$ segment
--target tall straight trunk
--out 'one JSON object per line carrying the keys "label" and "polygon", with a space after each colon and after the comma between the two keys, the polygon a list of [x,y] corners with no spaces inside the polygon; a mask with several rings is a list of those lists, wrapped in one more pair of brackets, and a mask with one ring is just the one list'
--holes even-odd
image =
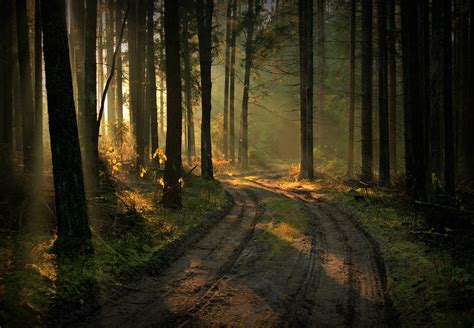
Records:
{"label": "tall straight trunk", "polygon": [[227,6],[226,29],[226,36],[225,43],[226,41],[225,54],[225,70],[224,93],[223,128],[223,151],[225,160],[228,160],[229,156],[228,151],[228,111],[229,95],[230,61],[230,44],[231,40],[232,16],[232,4],[233,0],[227,0]]}
{"label": "tall straight trunk", "polygon": [[206,179],[213,179],[212,151],[211,134],[211,92],[212,84],[211,79],[212,49],[212,27],[213,5],[213,0],[197,0],[198,31],[201,74],[201,90],[202,112],[201,135],[201,176]]}
{"label": "tall straight trunk", "polygon": [[[146,110],[149,114],[150,120],[150,129],[151,149],[152,155],[158,148],[158,126],[157,109],[156,86],[156,75],[154,58],[155,54],[155,50],[153,36],[153,32],[154,24],[153,20],[154,8],[154,0],[147,0],[147,29],[146,62],[147,66],[146,71]],[[159,160],[155,161],[159,166]]]}
{"label": "tall straight trunk", "polygon": [[13,9],[13,4],[12,0],[8,0],[4,2],[4,7],[0,14],[0,46],[4,52],[0,62],[0,76],[4,77],[0,81],[0,169],[2,173],[2,177],[0,177],[0,181],[5,177],[10,177],[12,168],[11,155],[13,148],[13,91],[13,64],[12,66],[13,59],[12,52],[13,48],[12,31],[13,19],[11,14]]}
{"label": "tall straight trunk", "polygon": [[362,106],[362,119],[361,130],[362,142],[361,146],[362,162],[362,180],[369,181],[373,180],[372,164],[373,160],[372,139],[373,134],[372,129],[372,38],[372,9],[373,7],[372,0],[362,0],[362,41],[361,64],[361,84]]}
{"label": "tall straight trunk", "polygon": [[166,159],[165,165],[163,198],[162,201],[165,207],[178,208],[182,207],[181,198],[181,184],[180,182],[182,169],[181,156],[182,111],[181,77],[179,67],[181,67],[180,58],[179,25],[178,1],[172,0],[164,0],[164,27],[165,43],[166,65],[167,105]]}
{"label": "tall straight trunk", "polygon": [[401,0],[402,30],[403,68],[404,100],[405,152],[406,170],[406,182],[407,192],[415,199],[425,199],[425,182],[423,138],[423,95],[420,82],[422,78],[422,74],[420,64],[419,40],[418,33],[412,33],[418,29],[418,7],[416,2],[409,0]]}
{"label": "tall straight trunk", "polygon": [[325,13],[326,7],[326,0],[317,0],[318,28],[318,39],[317,37],[319,55],[318,60],[318,75],[317,73],[318,81],[318,98],[319,102],[318,106],[318,110],[320,113],[324,111],[324,107],[325,105],[324,101],[325,93],[325,81],[326,59],[325,36],[325,23],[326,17]]}
{"label": "tall straight trunk", "polygon": [[395,1],[387,1],[388,7],[388,30],[389,28],[388,42],[389,89],[388,91],[389,95],[389,148],[390,168],[393,174],[396,175],[398,171],[397,158],[397,66],[396,43],[397,35],[395,15]]}
{"label": "tall straight trunk", "polygon": [[306,56],[305,60],[306,76],[305,90],[306,102],[306,124],[305,128],[306,132],[306,167],[307,171],[305,175],[308,179],[313,179],[314,175],[313,168],[313,69],[314,71],[313,64],[313,0],[305,0],[305,27],[306,31],[305,35],[306,39]]}
{"label": "tall straight trunk", "polygon": [[[13,25],[14,29],[12,37],[13,41],[12,60],[13,97],[14,117],[14,148],[16,152],[21,152],[23,148],[22,115],[22,98],[20,80],[20,72],[18,56],[18,46],[16,28],[16,20],[17,19],[11,19],[14,21]],[[14,17],[16,18],[16,14],[13,13]]]}
{"label": "tall straight trunk", "polygon": [[[111,0],[107,0],[106,25],[106,34],[107,68],[107,78],[111,73],[114,48],[114,14],[113,1]],[[109,87],[106,97],[107,97],[107,117],[108,135],[115,141],[115,125],[116,121],[115,100],[115,87],[113,82]]]}
{"label": "tall straight trunk", "polygon": [[[123,122],[123,89],[122,82],[123,84],[122,59],[121,46],[118,47],[116,62],[115,87],[115,92],[116,100],[115,98],[116,114],[116,119],[118,124],[121,125]],[[121,30],[122,18],[123,0],[117,0],[116,6],[115,17],[115,35],[119,35]],[[116,41],[120,43],[120,40]]]}
{"label": "tall straight trunk", "polygon": [[248,0],[248,8],[246,20],[246,31],[247,31],[245,47],[244,81],[241,116],[240,127],[239,154],[240,162],[243,168],[247,168],[249,164],[248,153],[248,106],[249,98],[250,76],[252,65],[253,42],[255,25],[254,0]]}
{"label": "tall straight trunk", "polygon": [[298,37],[299,41],[299,64],[300,94],[300,179],[306,179],[307,169],[308,164],[307,161],[307,139],[306,133],[307,117],[306,112],[307,108],[306,101],[306,84],[308,72],[306,69],[307,49],[306,42],[307,42],[305,21],[306,17],[305,12],[305,0],[300,0],[298,3],[298,12],[299,16],[298,19],[299,33]]}
{"label": "tall straight trunk", "polygon": [[[84,165],[84,171],[87,178],[86,185],[88,190],[95,191],[97,186],[99,173],[98,170],[99,157],[98,150],[98,134],[96,130],[97,120],[97,73],[96,46],[97,24],[97,0],[86,0],[85,25],[84,58],[85,100],[84,119],[83,134],[81,139],[83,151]],[[103,73],[99,69],[99,74]]]}
{"label": "tall straight trunk", "polygon": [[[165,135],[164,112],[164,101],[165,79],[165,75],[164,71],[165,63],[165,47],[161,46],[159,54],[160,61],[160,65],[163,69],[160,79],[160,114],[159,123],[160,134],[163,138]],[[164,4],[164,0],[161,0],[161,4],[160,27],[159,31],[160,39],[160,43],[164,43]]]}
{"label": "tall straight trunk", "polygon": [[24,169],[31,172],[34,167],[33,157],[34,127],[34,110],[32,84],[31,66],[30,62],[29,39],[26,0],[18,0],[16,3],[18,50],[21,92],[22,112],[22,125],[23,147],[23,159]]}
{"label": "tall straight trunk", "polygon": [[[103,17],[101,9],[102,0],[98,0],[99,2],[99,21],[98,32],[99,34],[97,39],[98,45],[97,44],[98,56],[98,66],[97,70],[98,80],[98,102],[100,103],[102,100],[102,92],[104,88],[104,67],[103,44],[103,32],[104,28]],[[105,124],[101,124],[100,129],[100,135],[105,136]],[[104,121],[105,123],[105,118]]]}
{"label": "tall straight trunk", "polygon": [[429,180],[433,182],[434,191],[437,192],[440,186],[438,182],[441,177],[441,165],[442,161],[441,142],[441,113],[440,108],[441,104],[442,84],[442,4],[443,0],[432,0],[432,27],[431,50],[431,102],[431,113],[429,123],[429,131],[428,129],[430,143],[429,144],[430,157],[429,166],[430,164],[429,171],[432,178]]}
{"label": "tall straight trunk", "polygon": [[[463,151],[466,158],[466,163],[465,165],[466,171],[464,172],[466,181],[474,182],[474,144],[472,141],[474,138],[474,129],[469,129],[464,131],[466,140],[472,140],[470,142],[465,142]],[[468,87],[468,95],[469,107],[468,116],[464,120],[465,124],[470,127],[474,126],[474,92],[471,91],[474,90],[474,66],[471,59],[469,62],[469,71],[468,78],[469,76]],[[474,4],[471,0],[469,3],[470,29],[469,34],[469,39],[468,58],[474,58]]]}
{"label": "tall straight trunk", "polygon": [[444,119],[444,140],[445,184],[445,189],[447,193],[453,195],[455,192],[455,161],[454,138],[454,124],[452,78],[452,35],[451,0],[444,0],[443,5],[443,69]]}
{"label": "tall straight trunk", "polygon": [[429,9],[430,5],[429,0],[418,0],[419,14],[419,43],[421,75],[422,105],[422,142],[422,152],[420,155],[424,157],[423,162],[426,167],[424,170],[425,191],[425,195],[432,195],[431,173],[429,169],[430,155],[429,123],[431,106],[430,105],[431,92],[430,71],[430,24]]}
{"label": "tall straight trunk", "polygon": [[354,134],[355,112],[355,59],[356,44],[355,40],[356,32],[356,0],[351,0],[351,23],[350,36],[351,40],[350,59],[350,93],[349,116],[349,132],[348,149],[347,172],[347,178],[353,178],[354,174]]}
{"label": "tall straight trunk", "polygon": [[34,44],[35,52],[34,50],[35,58],[34,62],[35,74],[35,81],[34,85],[35,91],[35,130],[34,128],[35,136],[35,171],[40,175],[42,171],[43,153],[43,120],[42,99],[43,101],[42,92],[43,88],[42,79],[42,47],[41,24],[41,16],[39,0],[35,0],[35,7]]}
{"label": "tall straight trunk", "polygon": [[382,185],[390,185],[389,136],[389,124],[388,101],[388,65],[387,30],[387,1],[383,0],[379,0],[378,11],[378,31],[379,47],[378,51],[379,91],[379,170],[379,183]]}
{"label": "tall straight trunk", "polygon": [[236,163],[235,162],[235,100],[235,73],[236,51],[237,25],[237,0],[233,0],[232,11],[232,19],[230,47],[231,56],[230,59],[230,70],[229,93],[229,157],[232,164]]}
{"label": "tall straight trunk", "polygon": [[145,104],[145,87],[144,87],[146,80],[146,34],[147,0],[139,0],[138,5],[138,35],[137,39],[139,71],[138,76],[138,89],[137,95],[139,102],[139,116],[138,114],[140,128],[138,132],[139,139],[142,149],[139,153],[143,159],[142,165],[144,166],[148,164],[150,157],[150,112],[146,111]]}
{"label": "tall straight trunk", "polygon": [[70,66],[65,14],[65,0],[49,0],[41,2],[42,23],[44,42],[44,52],[50,135],[53,167],[57,224],[57,236],[56,244],[63,251],[70,254],[79,249],[91,247],[90,237],[91,233],[88,223],[88,218],[81,163],[81,156],[73,96],[72,79]]}
{"label": "tall straight trunk", "polygon": [[73,77],[73,86],[75,89],[75,97],[76,109],[78,116],[78,123],[80,134],[82,137],[85,121],[85,115],[84,102],[85,98],[84,87],[84,53],[85,27],[85,1],[71,1],[71,39],[69,44],[72,47],[71,52],[73,56],[72,63],[71,61]]}
{"label": "tall straight trunk", "polygon": [[184,9],[186,16],[183,20],[183,41],[182,39],[183,48],[181,53],[183,62],[184,87],[186,114],[186,153],[187,163],[189,166],[192,165],[193,150],[195,146],[194,135],[193,110],[192,97],[192,87],[191,56],[189,44],[190,33],[189,32],[189,24],[190,14],[188,9]]}

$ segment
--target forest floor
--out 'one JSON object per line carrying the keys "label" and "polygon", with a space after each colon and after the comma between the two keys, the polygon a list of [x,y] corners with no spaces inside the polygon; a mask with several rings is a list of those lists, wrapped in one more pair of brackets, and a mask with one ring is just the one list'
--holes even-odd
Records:
{"label": "forest floor", "polygon": [[[153,184],[140,179],[129,186],[115,187],[114,200],[99,198],[93,217],[107,218],[93,223],[96,253],[92,269],[83,268],[79,279],[76,267],[68,266],[75,274],[66,281],[86,286],[87,276],[94,273],[94,296],[90,292],[75,300],[67,299],[78,309],[66,315],[62,311],[69,306],[62,300],[57,307],[50,303],[42,320],[51,320],[51,325],[86,327],[152,327],[156,326],[265,327],[286,326],[301,327],[436,326],[471,327],[474,321],[473,300],[472,229],[457,231],[447,227],[436,231],[425,226],[425,213],[411,206],[399,191],[369,187],[324,177],[311,181],[297,181],[287,169],[243,171],[217,169],[219,183],[204,182],[198,178],[187,177],[184,192],[184,208],[181,212],[165,211],[158,206],[159,194]],[[74,286],[60,297],[58,277],[51,278],[56,289],[53,299],[70,298],[80,287]],[[116,203],[122,204],[121,215],[114,209],[104,216],[104,208]],[[48,266],[44,264],[29,269],[47,271]],[[38,301],[38,292],[28,302]],[[15,276],[10,273],[4,276],[11,280]],[[0,316],[5,309],[0,301]]]}

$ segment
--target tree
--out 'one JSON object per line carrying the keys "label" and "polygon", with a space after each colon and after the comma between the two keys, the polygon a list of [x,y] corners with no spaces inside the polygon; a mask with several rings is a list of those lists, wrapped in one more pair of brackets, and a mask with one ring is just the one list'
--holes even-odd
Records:
{"label": "tree", "polygon": [[[116,66],[117,74],[115,75],[115,79],[116,93],[115,91],[116,98],[115,102],[116,110],[117,117],[116,118],[119,125],[123,124],[123,94],[122,79],[123,81],[122,74],[123,76],[122,69],[122,63],[121,42],[118,48],[116,62]],[[118,35],[121,30],[122,18],[123,0],[117,0],[115,8],[116,9],[115,16],[115,34]]]}
{"label": "tree", "polygon": [[249,164],[248,153],[248,108],[249,98],[250,76],[252,65],[254,35],[256,19],[254,4],[254,0],[248,0],[248,6],[245,18],[246,37],[245,46],[244,80],[244,81],[241,116],[240,125],[239,152],[239,159],[243,168],[247,168]]}
{"label": "tree", "polygon": [[164,23],[165,45],[166,67],[167,103],[167,112],[166,153],[167,159],[165,163],[163,197],[162,202],[165,207],[174,208],[179,208],[182,206],[181,199],[181,172],[182,168],[181,157],[182,106],[181,81],[180,70],[176,67],[181,67],[180,62],[179,23],[178,2],[174,0],[165,0],[164,5]]}
{"label": "tree", "polygon": [[66,252],[91,247],[90,239],[91,235],[88,219],[82,172],[78,132],[76,119],[68,45],[66,21],[65,17],[66,13],[64,0],[41,1],[42,23],[48,107],[50,136],[53,167],[57,224],[57,236],[56,245]]}
{"label": "tree", "polygon": [[231,44],[232,16],[232,12],[233,0],[227,0],[226,28],[225,47],[225,73],[224,90],[223,129],[223,149],[224,157],[227,161],[228,157],[228,115],[229,89],[230,69],[231,53],[230,55]]}
{"label": "tree", "polygon": [[35,55],[34,60],[35,76],[34,80],[35,114],[35,130],[34,128],[35,136],[34,135],[35,143],[35,170],[39,175],[42,171],[43,151],[43,136],[42,129],[43,125],[42,94],[43,84],[42,74],[43,70],[42,63],[42,46],[40,6],[39,0],[35,0],[35,10],[34,41]]}
{"label": "tree", "polygon": [[153,21],[154,5],[154,0],[147,0],[147,20],[146,63],[146,110],[150,119],[150,126],[151,148],[152,152],[155,152],[158,148],[158,127],[156,89],[156,75],[154,57],[155,59],[155,50],[153,36],[153,29],[154,25]]}
{"label": "tree", "polygon": [[230,70],[229,93],[229,157],[232,164],[236,163],[235,162],[235,100],[235,73],[236,51],[237,25],[237,0],[233,0],[232,11],[231,28],[230,53],[231,51],[230,64]]}
{"label": "tree", "polygon": [[196,0],[197,7],[198,29],[201,82],[202,123],[201,124],[201,176],[206,179],[213,179],[212,151],[211,132],[211,91],[212,87],[211,76],[212,52],[212,27],[213,5],[213,0]]}
{"label": "tree", "polygon": [[94,191],[97,186],[99,176],[98,167],[99,160],[98,145],[98,131],[96,131],[97,119],[97,92],[96,85],[97,77],[96,52],[97,18],[97,0],[86,0],[85,25],[84,56],[85,106],[83,116],[82,142],[84,159],[84,169],[87,175],[90,185],[87,187]]}
{"label": "tree", "polygon": [[34,110],[32,84],[32,80],[29,45],[29,37],[27,17],[27,13],[26,0],[18,0],[16,3],[18,51],[19,65],[20,70],[19,75],[20,79],[22,108],[22,123],[23,145],[23,161],[25,170],[32,172],[34,164],[33,159],[34,150],[33,146],[34,138]]}
{"label": "tree", "polygon": [[455,191],[455,166],[454,137],[454,124],[452,78],[452,31],[451,8],[451,0],[444,0],[443,3],[443,85],[444,104],[443,108],[444,112],[444,141],[445,183],[445,190],[448,194],[453,195]]}
{"label": "tree", "polygon": [[319,113],[323,113],[325,104],[324,99],[326,93],[325,89],[326,61],[325,33],[326,7],[326,0],[317,0],[317,34],[318,72],[317,76],[318,78],[318,101],[319,99],[318,109]]}
{"label": "tree", "polygon": [[362,143],[361,145],[362,149],[362,173],[361,178],[365,181],[370,181],[373,179],[372,164],[372,83],[372,6],[373,8],[372,0],[362,0],[362,41],[361,64],[361,84],[362,106],[362,123],[361,127]]}
{"label": "tree", "polygon": [[389,125],[389,150],[390,168],[394,174],[397,174],[397,53],[396,44],[397,34],[395,18],[395,1],[387,1],[388,9],[387,13],[388,15],[388,27],[389,31],[388,40],[388,49],[389,81]]}
{"label": "tree", "polygon": [[389,136],[389,124],[388,101],[388,62],[387,58],[388,54],[387,43],[387,2],[384,0],[379,0],[378,11],[378,25],[379,35],[378,33],[379,45],[378,54],[379,76],[378,80],[379,84],[379,163],[379,183],[382,185],[390,185]]}
{"label": "tree", "polygon": [[299,6],[300,56],[300,78],[301,84],[300,88],[301,126],[302,156],[301,154],[302,162],[300,176],[302,178],[309,179],[313,179],[313,14],[313,0],[299,0]]}
{"label": "tree", "polygon": [[[108,77],[111,73],[113,56],[114,52],[114,10],[113,5],[114,5],[112,0],[107,0],[106,23],[106,32],[107,72]],[[113,82],[112,82],[108,90],[107,95],[107,112],[108,134],[114,141],[115,137],[115,133],[114,132],[116,120],[115,92],[115,86]]]}
{"label": "tree", "polygon": [[422,74],[420,66],[419,38],[417,33],[412,32],[418,30],[418,7],[416,2],[406,0],[402,0],[401,5],[402,27],[403,75],[404,111],[405,141],[406,189],[413,199],[420,200],[425,199],[425,180],[423,138],[424,134],[423,127],[423,94],[421,88]]}
{"label": "tree", "polygon": [[351,0],[351,26],[350,35],[351,39],[350,60],[350,93],[349,116],[349,142],[348,149],[347,178],[353,178],[354,172],[354,133],[355,111],[355,50],[356,44],[355,40],[356,30],[356,0]]}
{"label": "tree", "polygon": [[[431,50],[431,112],[428,131],[429,135],[430,166],[429,169],[430,174],[436,177],[435,181],[439,181],[441,178],[441,120],[441,111],[442,79],[442,21],[442,4],[443,0],[432,0],[432,27]],[[439,191],[439,184],[434,184],[435,192]]]}
{"label": "tree", "polygon": [[0,81],[0,167],[3,177],[9,177],[12,169],[11,162],[11,155],[13,143],[13,95],[12,91],[13,87],[12,64],[13,59],[12,52],[13,48],[12,35],[12,29],[13,19],[11,14],[13,9],[13,5],[12,0],[8,0],[4,2],[4,6],[0,14],[0,46],[3,50],[0,56],[0,76],[4,77]]}

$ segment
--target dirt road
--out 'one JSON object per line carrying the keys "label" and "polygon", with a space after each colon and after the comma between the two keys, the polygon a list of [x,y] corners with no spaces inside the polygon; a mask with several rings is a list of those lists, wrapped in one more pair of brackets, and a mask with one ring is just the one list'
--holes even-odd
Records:
{"label": "dirt road", "polygon": [[[376,252],[374,245],[359,227],[355,219],[336,204],[320,199],[313,199],[297,191],[281,188],[276,182],[268,180],[247,180],[243,185],[241,180],[229,179],[224,182],[227,189],[234,200],[234,204],[229,213],[216,224],[203,239],[189,249],[185,255],[175,262],[160,277],[144,277],[133,285],[129,286],[130,292],[118,299],[104,301],[101,310],[80,325],[95,327],[186,327],[190,326],[233,327],[373,327],[394,326],[387,318],[383,264]],[[293,199],[307,216],[308,229],[301,231],[266,213],[265,204],[278,199]],[[282,235],[271,231],[281,231],[291,233],[291,239]]]}

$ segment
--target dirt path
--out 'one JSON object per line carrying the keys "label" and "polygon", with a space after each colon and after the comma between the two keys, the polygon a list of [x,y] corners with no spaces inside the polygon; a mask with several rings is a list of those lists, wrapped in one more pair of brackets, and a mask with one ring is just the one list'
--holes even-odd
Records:
{"label": "dirt path", "polygon": [[[266,327],[285,326],[300,327],[387,326],[383,270],[372,244],[349,215],[330,202],[310,200],[294,191],[280,188],[274,181],[251,180],[246,187],[236,180],[230,179],[224,183],[235,203],[229,213],[213,227],[203,239],[188,250],[186,254],[174,263],[159,278],[145,277],[130,287],[130,292],[118,299],[105,301],[99,312],[80,326],[127,327],[199,326],[224,327]],[[279,239],[267,232],[264,205],[269,196],[273,199],[286,197],[300,202],[309,216],[310,229],[302,233],[294,229],[292,239]],[[275,247],[282,252],[275,252]]]}

